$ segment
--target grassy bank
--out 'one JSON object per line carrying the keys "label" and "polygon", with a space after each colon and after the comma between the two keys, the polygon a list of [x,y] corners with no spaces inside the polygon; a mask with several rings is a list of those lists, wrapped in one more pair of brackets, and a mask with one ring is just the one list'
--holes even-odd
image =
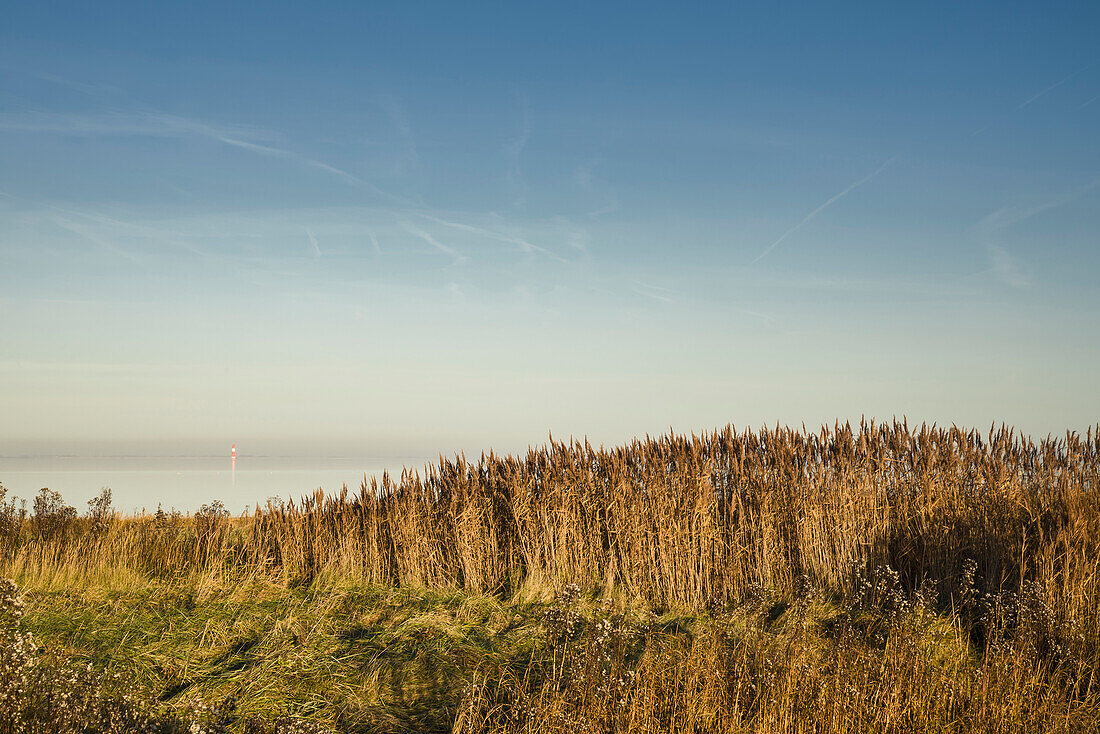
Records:
{"label": "grassy bank", "polygon": [[292,730],[306,722],[334,731],[659,732],[1086,731],[1100,729],[1100,507],[1096,501],[1100,443],[1093,434],[1034,444],[1011,433],[920,429],[895,424],[805,432],[781,430],[661,438],[610,450],[560,443],[517,457],[444,460],[424,473],[384,479],[354,495],[320,496],[230,519],[214,504],[195,516],[116,517],[94,506],[84,518],[44,499],[26,515],[9,502],[0,513],[0,574],[15,578],[27,603],[18,629],[46,644],[40,655],[89,672],[102,698],[130,695],[158,716],[191,717],[209,730]]}

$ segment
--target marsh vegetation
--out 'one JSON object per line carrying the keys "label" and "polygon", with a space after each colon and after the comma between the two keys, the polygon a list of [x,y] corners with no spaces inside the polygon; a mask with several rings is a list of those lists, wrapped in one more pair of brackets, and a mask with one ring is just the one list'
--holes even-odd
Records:
{"label": "marsh vegetation", "polygon": [[581,443],[553,443],[519,456],[456,457],[330,497],[319,493],[233,518],[215,501],[192,516],[169,512],[123,517],[111,513],[109,495],[80,514],[46,490],[28,507],[0,495],[0,576],[10,577],[0,608],[0,731],[213,731],[708,732],[1076,732],[1100,730],[1100,503],[1100,438],[1093,432],[1034,442],[1005,428],[982,434],[972,430],[868,424],[810,431],[781,428],[650,438],[608,450]]}

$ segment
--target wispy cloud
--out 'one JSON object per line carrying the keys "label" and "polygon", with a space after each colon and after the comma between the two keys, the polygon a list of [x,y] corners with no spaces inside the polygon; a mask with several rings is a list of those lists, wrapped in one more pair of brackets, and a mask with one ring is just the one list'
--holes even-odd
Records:
{"label": "wispy cloud", "polygon": [[255,127],[235,125],[229,126],[217,126],[170,114],[117,112],[99,113],[88,113],[6,112],[0,114],[0,131],[79,136],[120,136],[177,137],[199,136],[214,139],[229,137],[269,140],[275,137],[271,132]]}
{"label": "wispy cloud", "polygon": [[402,225],[407,232],[419,238],[439,251],[444,253],[451,257],[455,264],[462,264],[468,259],[456,251],[455,249],[440,242],[433,236],[424,230],[408,222],[403,222]]}
{"label": "wispy cloud", "polygon": [[679,294],[677,291],[638,280],[632,280],[630,283],[631,290],[640,295],[665,303],[671,303],[675,302],[675,296]]}
{"label": "wispy cloud", "polygon": [[31,113],[0,113],[0,131],[75,136],[134,136],[179,138],[194,137],[203,138],[265,156],[283,159],[328,173],[354,185],[365,188],[387,201],[404,206],[413,206],[414,202],[386,191],[354,174],[325,162],[283,147],[273,145],[281,136],[269,130],[252,126],[236,125],[214,125],[188,118],[160,113],[136,113],[72,114],[35,112]]}
{"label": "wispy cloud", "polygon": [[138,258],[120,246],[109,238],[102,237],[99,233],[85,226],[62,217],[54,217],[53,222],[57,227],[77,235],[83,239],[98,246],[108,253],[124,258],[132,262],[137,262]]}
{"label": "wispy cloud", "polygon": [[289,150],[227,137],[216,137],[217,141],[233,146],[239,147],[256,153],[294,161],[300,164],[330,173],[341,178],[350,183],[367,189],[387,201],[404,206],[414,205],[409,199],[390,193],[363,179],[346,171],[318,160]]}
{"label": "wispy cloud", "polygon": [[1025,288],[1031,286],[1031,280],[1026,263],[1007,249],[1002,242],[1003,234],[1012,228],[1040,214],[1069,204],[1100,186],[1100,178],[1054,199],[1028,208],[1006,207],[996,210],[985,216],[978,222],[976,229],[987,253],[992,271],[999,281],[1014,288]]}
{"label": "wispy cloud", "polygon": [[731,310],[736,313],[748,316],[761,321],[766,325],[772,325],[775,321],[775,317],[770,314],[751,309],[748,309],[736,307]]}
{"label": "wispy cloud", "polygon": [[897,157],[891,157],[876,169],[867,175],[853,183],[838,193],[828,199],[809,213],[805,217],[765,248],[752,262],[756,263],[771,252],[786,239],[810,222],[832,205],[841,199],[853,190],[877,176],[895,161]]}
{"label": "wispy cloud", "polygon": [[99,99],[105,96],[122,96],[122,90],[115,86],[99,83],[87,83],[50,73],[38,71],[25,72],[29,76],[80,92],[86,95]]}
{"label": "wispy cloud", "polygon": [[121,239],[140,242],[147,248],[150,244],[173,247],[206,258],[221,259],[218,253],[208,251],[193,244],[185,234],[170,228],[128,221],[96,212],[85,211],[68,207],[53,205],[48,207],[51,222],[130,260],[136,260],[135,256],[117,243]]}
{"label": "wispy cloud", "polygon": [[534,244],[523,238],[455,221],[446,220],[436,216],[424,213],[417,213],[418,216],[445,226],[461,231],[519,246],[526,253],[532,255],[539,253],[558,262],[566,263],[567,261],[548,249]]}
{"label": "wispy cloud", "polygon": [[992,241],[987,241],[985,245],[987,253],[990,259],[993,271],[998,280],[1005,284],[1018,289],[1031,287],[1031,279],[1025,271],[1025,265],[1020,259],[1010,253],[1001,245]]}
{"label": "wispy cloud", "polygon": [[224,136],[218,136],[213,139],[222,143],[240,148],[264,155],[291,160],[332,174],[356,184],[364,184],[363,180],[352,174],[318,160],[284,149],[250,142]]}
{"label": "wispy cloud", "polygon": [[582,230],[573,230],[568,235],[568,245],[583,256],[588,256],[588,245],[589,237],[588,233]]}
{"label": "wispy cloud", "polygon": [[[397,243],[423,242],[458,262],[478,262],[481,267],[508,270],[524,260],[544,263],[543,269],[523,268],[524,276],[547,272],[545,266],[553,262],[572,270],[585,260],[586,232],[565,221],[511,224],[492,214],[400,208],[383,206],[283,207],[199,212],[188,206],[181,209],[103,204],[95,206],[13,199],[17,206],[8,207],[9,199],[0,197],[0,224],[8,232],[20,232],[24,240],[81,244],[72,238],[57,240],[63,230],[102,247],[105,253],[142,259],[186,253],[228,264],[263,264],[263,270],[277,263],[291,268],[306,252],[311,257],[359,257],[386,254],[396,268],[408,264]],[[542,242],[558,244],[569,255],[565,256]]]}

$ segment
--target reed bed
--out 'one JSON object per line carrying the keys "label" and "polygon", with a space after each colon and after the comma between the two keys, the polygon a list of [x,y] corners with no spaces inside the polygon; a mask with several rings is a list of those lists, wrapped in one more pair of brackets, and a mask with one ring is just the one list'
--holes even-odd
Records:
{"label": "reed bed", "polygon": [[1034,442],[1004,427],[984,436],[973,430],[866,423],[811,432],[783,428],[648,438],[614,449],[594,448],[586,442],[552,443],[521,456],[441,457],[437,465],[365,482],[358,493],[314,494],[284,505],[268,505],[249,515],[228,519],[218,505],[191,518],[160,514],[118,519],[99,532],[79,520],[55,530],[29,521],[0,536],[0,558],[21,571],[118,567],[158,577],[214,569],[253,569],[304,585],[321,575],[388,585],[461,589],[474,594],[508,592],[521,583],[557,590],[570,583],[625,594],[652,604],[698,609],[743,598],[754,586],[793,591],[798,577],[841,594],[851,593],[855,570],[889,565],[910,589],[929,579],[955,584],[966,561],[975,561],[982,594],[1017,587],[1027,578],[1040,582],[1074,616],[1095,600],[1100,521],[1096,503],[1100,442],[1093,432]]}
{"label": "reed bed", "polygon": [[[534,653],[522,676],[499,668],[473,668],[452,721],[462,731],[1025,731],[1038,724],[1068,733],[1100,722],[1100,531],[1100,430],[1035,441],[1004,426],[983,432],[896,422],[795,429],[779,427],[645,438],[610,450],[577,441],[551,443],[518,456],[443,457],[434,465],[363,483],[358,492],[321,493],[229,518],[217,503],[190,517],[164,513],[122,518],[38,518],[10,506],[0,516],[0,572],[32,588],[62,590],[110,577],[115,585],[192,580],[229,587],[251,577],[292,589],[321,589],[351,584],[436,590],[509,599],[541,600],[568,617],[567,605],[551,601],[568,588],[629,610],[710,620],[686,637],[656,635],[639,622],[622,627],[646,644],[612,655],[624,688],[610,698],[573,683],[583,658],[591,668],[597,618],[580,614],[568,641],[543,647],[570,665],[536,666]],[[759,620],[768,609],[794,619],[788,607],[813,622],[776,631]],[[936,646],[921,642],[939,628]],[[958,658],[940,661],[945,648]]]}

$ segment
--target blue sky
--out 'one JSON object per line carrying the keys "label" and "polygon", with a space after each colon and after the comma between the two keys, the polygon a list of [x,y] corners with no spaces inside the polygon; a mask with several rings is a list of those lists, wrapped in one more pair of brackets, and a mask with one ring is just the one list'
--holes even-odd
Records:
{"label": "blue sky", "polygon": [[643,433],[777,422],[812,425],[866,415],[984,426],[1004,420],[1034,434],[1086,428],[1100,417],[1096,364],[1100,355],[1100,7],[1094,3],[726,4],[556,4],[204,3],[5,3],[0,28],[0,411],[2,452],[218,451],[229,441],[263,451],[420,454],[489,447],[511,450],[570,433],[612,443]]}

